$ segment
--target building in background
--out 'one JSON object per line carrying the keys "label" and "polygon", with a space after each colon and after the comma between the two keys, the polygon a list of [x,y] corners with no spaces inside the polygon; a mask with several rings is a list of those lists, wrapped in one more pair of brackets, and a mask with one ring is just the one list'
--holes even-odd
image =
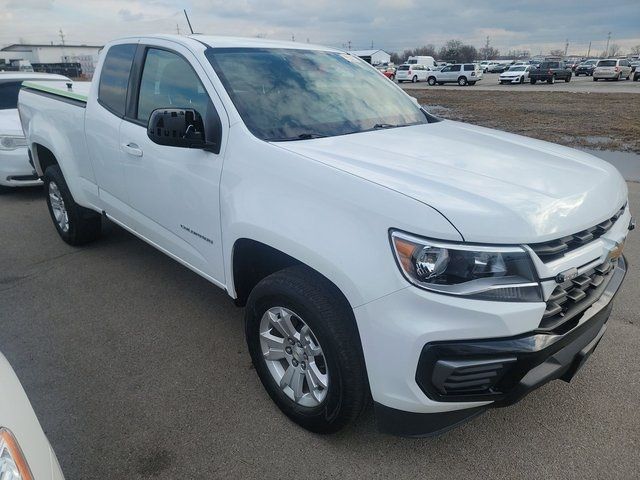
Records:
{"label": "building in background", "polygon": [[67,76],[91,78],[98,58],[98,54],[102,47],[97,45],[73,45],[51,44],[14,44],[0,49],[0,60],[4,60],[6,64],[19,60],[30,63],[36,71],[42,71],[50,73],[59,73]]}
{"label": "building in background", "polygon": [[369,50],[355,50],[348,52],[357,56],[362,59],[366,61],[372,65],[386,64],[390,62],[391,55],[382,50],[378,50],[373,49]]}

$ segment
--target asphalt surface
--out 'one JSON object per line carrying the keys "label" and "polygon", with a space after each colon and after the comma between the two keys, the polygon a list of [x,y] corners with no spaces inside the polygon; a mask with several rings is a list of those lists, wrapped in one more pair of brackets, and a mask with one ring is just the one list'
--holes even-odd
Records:
{"label": "asphalt surface", "polygon": [[538,82],[534,86],[529,83],[519,84],[511,84],[499,85],[498,80],[499,74],[489,73],[485,73],[482,80],[475,84],[477,85],[461,87],[453,83],[442,85],[429,86],[426,82],[410,83],[401,83],[402,88],[409,90],[414,89],[468,89],[487,90],[530,91],[551,91],[585,93],[640,93],[640,81],[632,82],[632,75],[629,80],[614,81],[602,80],[594,82],[592,77],[579,76],[579,77],[572,76],[570,82],[558,81],[553,84],[542,83]]}
{"label": "asphalt surface", "polygon": [[[626,253],[632,266],[617,300],[604,340],[571,384],[556,381],[539,389],[512,407],[490,411],[457,429],[433,439],[404,439],[377,433],[370,409],[352,428],[331,437],[309,434],[286,419],[269,399],[252,368],[242,333],[242,313],[222,291],[121,229],[111,226],[103,239],[85,248],[73,248],[60,241],[48,216],[41,189],[29,189],[0,196],[0,349],[13,365],[56,452],[67,479],[284,478],[415,478],[570,479],[637,478],[640,461],[640,371],[638,359],[640,340],[640,273],[636,266],[640,257],[640,236],[636,232],[628,239]],[[633,211],[640,212],[640,184],[630,183],[630,200]]]}

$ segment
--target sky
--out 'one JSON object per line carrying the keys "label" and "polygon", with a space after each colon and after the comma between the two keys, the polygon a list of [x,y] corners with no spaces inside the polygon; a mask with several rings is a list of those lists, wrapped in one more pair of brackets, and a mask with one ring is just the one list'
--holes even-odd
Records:
{"label": "sky", "polygon": [[299,41],[355,49],[380,48],[390,52],[431,44],[438,47],[450,39],[457,39],[480,48],[488,36],[492,46],[505,53],[509,50],[528,50],[533,54],[548,54],[550,50],[565,49],[565,41],[569,41],[568,54],[586,55],[591,40],[593,53],[604,51],[609,31],[612,44],[618,44],[625,53],[640,43],[640,0],[538,0],[534,1],[506,0],[220,0],[0,0],[0,47],[15,43],[60,43],[60,28],[67,44],[101,44],[113,38],[138,34],[159,33],[189,33],[182,9],[187,9],[195,32],[217,35],[229,35]]}

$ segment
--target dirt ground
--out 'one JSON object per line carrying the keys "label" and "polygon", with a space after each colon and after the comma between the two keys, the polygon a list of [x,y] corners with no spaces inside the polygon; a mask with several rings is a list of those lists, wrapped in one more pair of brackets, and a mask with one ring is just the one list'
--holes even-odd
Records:
{"label": "dirt ground", "polygon": [[573,147],[640,152],[640,95],[617,93],[526,92],[474,91],[471,86],[468,90],[444,90],[431,89],[407,91],[432,113],[438,116],[516,133]]}

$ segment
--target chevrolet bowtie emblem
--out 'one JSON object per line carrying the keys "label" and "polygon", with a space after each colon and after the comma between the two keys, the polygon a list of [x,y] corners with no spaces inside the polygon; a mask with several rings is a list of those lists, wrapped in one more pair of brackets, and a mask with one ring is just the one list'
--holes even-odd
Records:
{"label": "chevrolet bowtie emblem", "polygon": [[578,269],[575,267],[569,269],[558,274],[557,274],[556,278],[556,282],[559,283],[563,283],[567,281],[571,280],[577,277],[578,275]]}

